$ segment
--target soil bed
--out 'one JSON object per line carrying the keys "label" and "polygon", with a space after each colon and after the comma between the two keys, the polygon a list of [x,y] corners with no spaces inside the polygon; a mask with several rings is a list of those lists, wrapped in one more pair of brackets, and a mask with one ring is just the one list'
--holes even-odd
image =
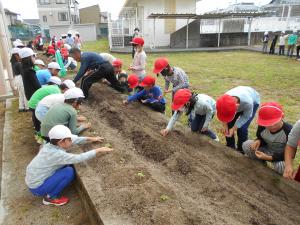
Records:
{"label": "soil bed", "polygon": [[110,143],[115,151],[111,154],[104,155],[93,160],[89,163],[76,166],[77,171],[87,190],[102,220],[105,225],[147,224],[164,225],[168,224],[185,225],[214,224],[300,224],[300,184],[283,179],[270,169],[239,154],[218,143],[192,133],[186,128],[180,125],[165,139],[159,133],[160,129],[164,128],[168,120],[164,115],[152,111],[138,103],[126,106],[122,105],[122,96],[104,85],[98,84],[91,88],[91,98],[81,111],[93,123],[93,128],[89,133],[94,135],[98,134],[105,137],[105,144]]}

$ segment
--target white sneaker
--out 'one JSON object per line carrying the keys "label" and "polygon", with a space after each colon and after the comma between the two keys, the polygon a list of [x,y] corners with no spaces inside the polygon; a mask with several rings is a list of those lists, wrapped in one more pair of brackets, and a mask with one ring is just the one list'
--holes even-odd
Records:
{"label": "white sneaker", "polygon": [[216,136],[215,140],[214,138],[213,140],[217,142],[219,142],[220,141],[217,135]]}

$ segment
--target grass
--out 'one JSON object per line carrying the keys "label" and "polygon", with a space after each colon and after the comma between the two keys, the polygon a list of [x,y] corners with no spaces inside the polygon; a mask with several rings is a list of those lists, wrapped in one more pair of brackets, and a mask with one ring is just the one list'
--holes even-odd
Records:
{"label": "grass", "polygon": [[[300,76],[299,69],[300,63],[293,59],[275,55],[265,55],[260,53],[244,51],[233,51],[231,52],[206,52],[155,54],[147,54],[147,70],[148,74],[152,74],[153,63],[156,58],[162,56],[168,57],[171,65],[181,67],[188,75],[193,90],[199,93],[204,93],[210,95],[215,99],[231,88],[240,85],[253,87],[261,94],[262,102],[273,101],[277,101],[284,106],[285,114],[285,120],[293,125],[300,117]],[[109,52],[108,41],[104,39],[94,42],[86,42],[83,47],[84,51]],[[132,61],[131,54],[112,54],[116,57],[122,59],[124,65],[123,69],[127,69]],[[255,138],[256,125],[254,121],[250,128],[250,138]],[[220,123],[214,118],[211,128],[218,131]],[[167,96],[168,105],[167,110],[167,115],[170,116],[170,105],[171,101],[170,96]],[[158,84],[163,87],[164,83],[163,78],[158,78]],[[296,161],[300,164],[300,156],[299,152]],[[182,122],[186,122],[186,118],[182,118]],[[220,132],[218,136],[222,137]]]}

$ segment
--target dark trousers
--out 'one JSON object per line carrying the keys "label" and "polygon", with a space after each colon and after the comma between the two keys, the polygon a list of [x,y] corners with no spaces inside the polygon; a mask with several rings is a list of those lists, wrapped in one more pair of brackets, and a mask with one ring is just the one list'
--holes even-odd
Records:
{"label": "dark trousers", "polygon": [[35,113],[35,109],[30,108],[30,110],[32,113],[32,121],[36,131],[39,132],[40,130],[41,122],[36,118]]}
{"label": "dark trousers", "polygon": [[162,113],[166,112],[165,111],[165,104],[160,102],[155,102],[151,103],[148,103],[144,104],[146,105],[155,111]]}
{"label": "dark trousers", "polygon": [[[260,105],[256,104],[253,107],[253,111],[252,115],[246,123],[241,127],[237,129],[237,138],[238,136],[237,149],[238,151],[243,152],[242,145],[244,142],[248,140],[248,129],[251,122],[255,116],[257,110],[259,106]],[[226,145],[231,148],[236,149],[235,139],[234,135],[231,137],[226,137]],[[228,129],[231,129],[235,124],[237,120],[243,113],[241,112],[239,113],[237,113],[232,121],[227,124],[228,125]]]}
{"label": "dark trousers", "polygon": [[202,129],[206,119],[206,115],[200,115],[196,114],[194,119],[190,114],[189,119],[191,130],[193,132],[200,132],[200,133],[209,137],[212,139],[216,139],[217,137],[215,133],[212,130],[208,129],[207,131],[203,132],[201,132],[201,128]]}
{"label": "dark trousers", "polygon": [[135,52],[135,48],[133,44],[132,46],[132,59],[134,58]]}
{"label": "dark trousers", "polygon": [[274,46],[272,42],[270,49],[269,54],[274,54],[275,52],[275,44]]}
{"label": "dark trousers", "polygon": [[110,83],[113,88],[120,92],[124,92],[125,90],[123,86],[119,83],[114,74],[114,71],[112,65],[109,63],[107,62],[100,65],[99,66],[96,70],[89,75],[83,77],[81,83],[81,89],[82,89],[86,99],[89,95],[89,90],[93,84],[97,82],[103,78],[107,79]]}
{"label": "dark trousers", "polygon": [[279,48],[279,55],[284,55],[285,51],[285,45],[280,45]]}
{"label": "dark trousers", "polygon": [[300,58],[299,54],[300,50],[300,46],[297,46],[296,50],[297,52],[297,58]]}

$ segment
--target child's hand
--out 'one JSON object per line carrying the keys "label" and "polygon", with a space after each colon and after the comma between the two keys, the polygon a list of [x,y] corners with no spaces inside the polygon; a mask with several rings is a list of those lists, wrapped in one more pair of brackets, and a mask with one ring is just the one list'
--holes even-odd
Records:
{"label": "child's hand", "polygon": [[83,122],[87,120],[87,118],[83,116],[77,116],[77,121],[79,122]]}
{"label": "child's hand", "polygon": [[267,155],[263,152],[259,151],[255,151],[255,154],[258,159],[269,161],[269,156]]}
{"label": "child's hand", "polygon": [[83,125],[85,129],[87,129],[91,128],[91,123],[86,123]]}
{"label": "child's hand", "polygon": [[161,135],[164,137],[166,137],[169,133],[170,131],[168,129],[164,129],[160,131]]}
{"label": "child's hand", "polygon": [[133,67],[131,66],[127,69],[129,70],[133,70]]}
{"label": "child's hand", "polygon": [[99,137],[89,137],[88,140],[92,142],[101,142],[102,143],[104,139],[104,138],[97,136]]}
{"label": "child's hand", "polygon": [[147,100],[142,100],[140,101],[144,104],[147,103]]}
{"label": "child's hand", "polygon": [[294,179],[296,174],[293,170],[293,167],[290,165],[286,165],[285,168],[283,175],[285,178],[290,179]]}
{"label": "child's hand", "polygon": [[260,140],[257,140],[253,142],[250,147],[252,149],[250,150],[257,151],[260,146],[261,143]]}
{"label": "child's hand", "polygon": [[112,148],[102,147],[101,148],[97,148],[96,151],[97,155],[99,153],[105,153],[113,151],[113,149]]}
{"label": "child's hand", "polygon": [[124,100],[123,103],[124,105],[128,105],[129,101],[128,103],[128,100]]}

